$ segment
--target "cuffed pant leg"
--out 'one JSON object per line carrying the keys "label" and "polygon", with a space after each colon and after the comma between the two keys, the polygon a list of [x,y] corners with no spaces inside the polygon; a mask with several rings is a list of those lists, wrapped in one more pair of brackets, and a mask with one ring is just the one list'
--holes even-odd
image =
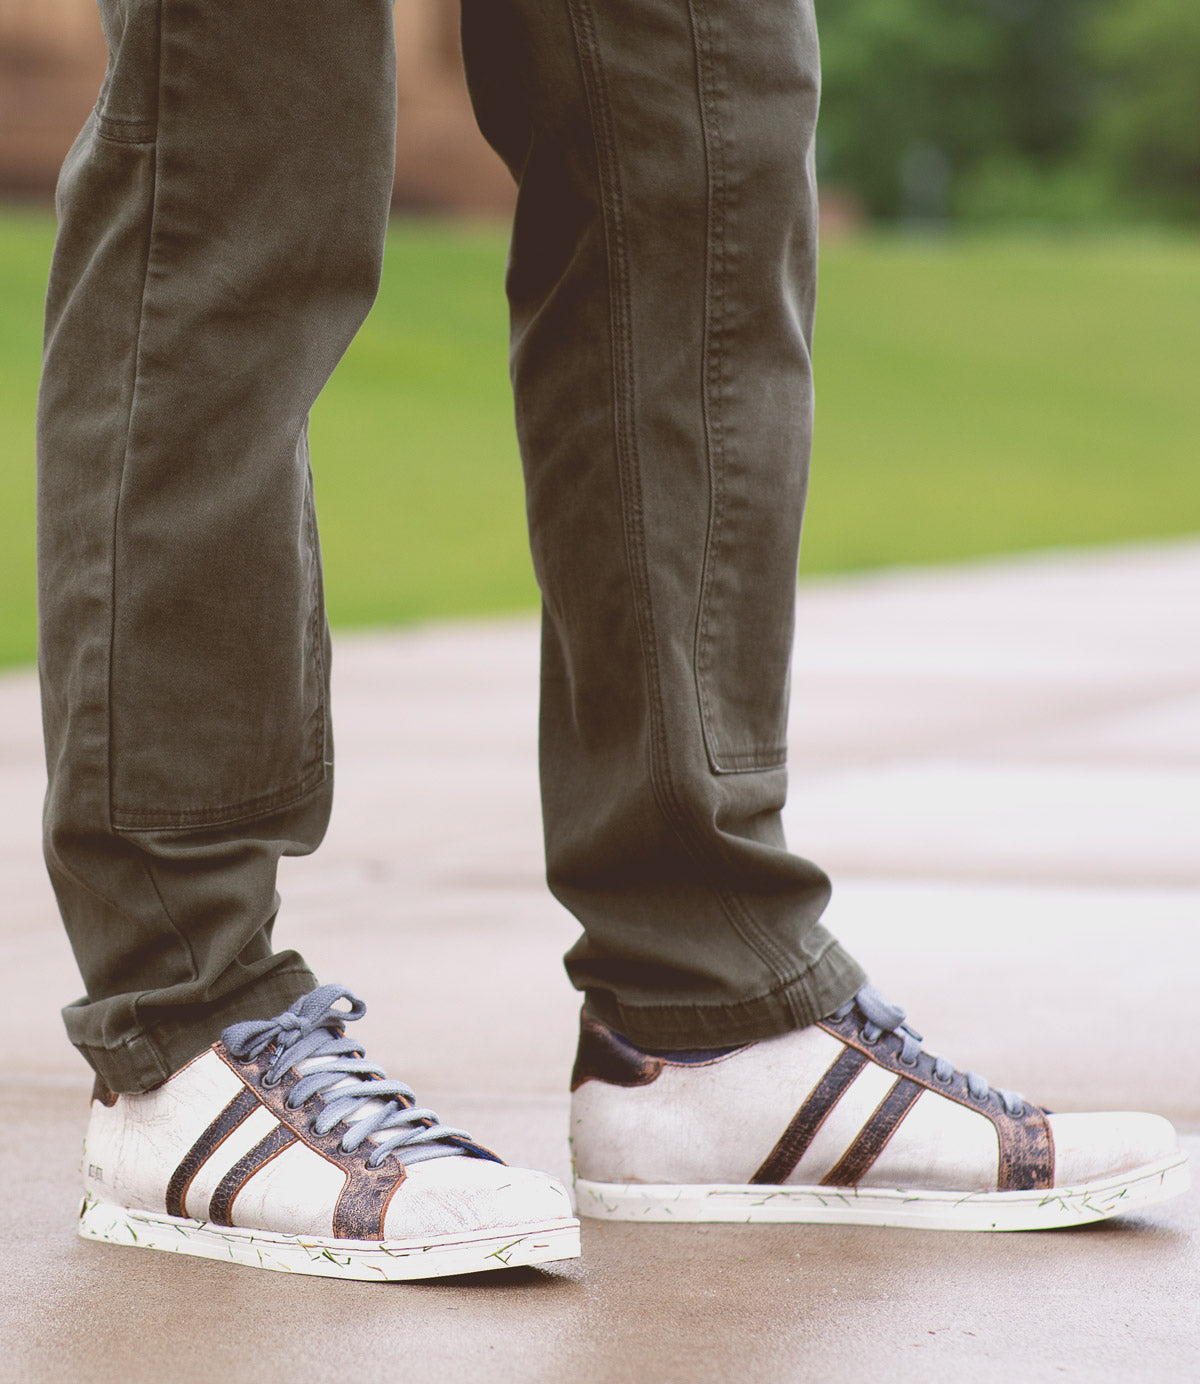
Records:
{"label": "cuffed pant leg", "polygon": [[271,952],[277,859],[315,849],[327,825],[332,768],[328,699],[328,644],[306,437],[308,411],[367,311],[376,291],[394,163],[394,57],[389,0],[310,0],[301,6],[256,0],[100,0],[111,57],[103,93],[61,173],[39,418],[39,533],[40,665],[49,780],[45,819],[46,861],[88,994],[65,1011],[69,1036],[114,1090],[141,1090],[166,1078],[234,1019],[273,1013],[314,984],[298,955]]}
{"label": "cuffed pant leg", "polygon": [[786,794],[785,731],[796,570],[812,420],[810,348],[816,273],[816,211],[812,156],[819,86],[818,41],[808,0],[470,0],[464,6],[464,53],[480,126],[518,178],[519,195],[508,279],[513,325],[512,366],[534,561],[544,597],[541,768],[549,884],[585,928],[566,965],[597,1014],[645,1045],[681,1047],[750,1040],[811,1022],[851,996],[864,976],[819,922],[830,888],[819,868],[786,850],[779,815]]}

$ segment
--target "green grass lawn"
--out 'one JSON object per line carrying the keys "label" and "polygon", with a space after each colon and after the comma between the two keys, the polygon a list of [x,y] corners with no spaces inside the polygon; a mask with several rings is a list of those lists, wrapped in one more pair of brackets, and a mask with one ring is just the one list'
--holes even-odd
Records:
{"label": "green grass lawn", "polygon": [[41,320],[46,272],[53,229],[48,218],[0,212],[0,664],[29,660],[35,647],[34,521],[34,406],[40,359]]}
{"label": "green grass lawn", "polygon": [[[802,569],[811,572],[950,560],[1019,549],[1179,534],[1200,529],[1200,392],[1194,383],[1200,348],[1200,242],[1164,239],[911,239],[881,236],[831,243],[824,252],[816,360],[819,400],[814,471]],[[332,619],[343,626],[528,608],[537,603],[524,538],[522,497],[506,374],[503,232],[429,223],[396,225],[379,304],[316,409],[312,439]],[[0,214],[0,549],[0,662],[25,661],[33,651],[32,428],[43,285],[52,232],[48,216]]]}

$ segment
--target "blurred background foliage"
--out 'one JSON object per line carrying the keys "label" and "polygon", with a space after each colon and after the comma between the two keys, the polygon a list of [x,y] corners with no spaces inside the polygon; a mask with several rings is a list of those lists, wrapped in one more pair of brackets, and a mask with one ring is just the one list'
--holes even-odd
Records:
{"label": "blurred background foliage", "polygon": [[[1200,221],[1200,0],[815,0],[823,54],[824,96],[818,141],[821,178],[829,205],[839,202],[852,218],[911,223],[1033,223],[1047,225]],[[512,189],[506,173],[478,136],[467,100],[458,45],[458,0],[395,0],[398,124],[395,200],[400,211],[505,216],[512,208]],[[0,191],[48,194],[63,153],[93,102],[106,60],[95,0],[0,0]]]}
{"label": "blurred background foliage", "polygon": [[823,183],[854,199],[870,218],[916,222],[1017,222],[1072,225],[1149,220],[1194,223],[1200,218],[1200,4],[1195,0],[817,0],[825,75],[818,162]]}
{"label": "blurred background foliage", "polygon": [[[845,571],[896,563],[941,562],[1044,546],[1158,538],[1200,530],[1200,234],[1200,0],[818,0],[825,87],[817,149],[822,191],[822,280],[815,356],[819,407],[801,572]],[[380,302],[314,411],[312,434],[331,617],[341,626],[536,608],[507,378],[503,281],[511,182],[474,128],[456,48],[457,0],[396,0],[399,122],[394,221]],[[34,652],[33,429],[42,300],[53,239],[51,195],[56,170],[100,87],[105,55],[94,0],[0,0],[0,199],[0,302],[0,663],[28,661]]]}

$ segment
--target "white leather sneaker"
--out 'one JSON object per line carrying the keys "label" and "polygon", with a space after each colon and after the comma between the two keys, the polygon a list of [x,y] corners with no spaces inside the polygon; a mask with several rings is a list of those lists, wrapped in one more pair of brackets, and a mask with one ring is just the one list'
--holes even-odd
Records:
{"label": "white leather sneaker", "polygon": [[83,1156],[85,1194],[78,1233],[88,1238],[189,1254],[275,1270],[366,1280],[418,1279],[568,1259],[579,1255],[579,1229],[565,1188],[544,1173],[508,1167],[462,1131],[445,1127],[432,1111],[417,1106],[411,1088],[387,1079],[344,1034],[344,1022],[362,1017],[366,1006],[342,986],[315,989],[273,1020],[233,1024],[216,1042],[162,1085],[142,1095],[114,1095],[98,1081]]}
{"label": "white leather sneaker", "polygon": [[818,1025],[738,1048],[706,1053],[658,1054],[644,1052],[585,1013],[573,1083],[572,1138],[578,1211],[592,1217],[644,1221],[833,1222],[969,1230],[1022,1230],[1068,1226],[1098,1220],[1177,1195],[1189,1186],[1185,1159],[1171,1124],[1158,1116],[1133,1113],[1053,1114],[925,1052],[902,1011],[867,986],[847,1005]]}

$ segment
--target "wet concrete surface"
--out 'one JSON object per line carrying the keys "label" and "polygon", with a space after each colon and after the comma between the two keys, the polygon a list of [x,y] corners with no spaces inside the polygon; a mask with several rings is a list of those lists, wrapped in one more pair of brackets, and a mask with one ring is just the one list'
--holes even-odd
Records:
{"label": "wet concrete surface", "polygon": [[[799,602],[789,839],[835,875],[830,921],[886,992],[903,1002],[933,1049],[1058,1109],[1144,1107],[1174,1117],[1200,1157],[1200,1077],[1192,1052],[1200,940],[1200,543],[1174,543],[806,583]],[[0,678],[0,964],[8,976],[0,1160],[10,1192],[0,1210],[0,1380],[231,1381],[291,1378],[671,1381],[1200,1380],[1200,1195],[1091,1228],[1031,1235],[966,1235],[867,1228],[585,1225],[584,1260],[558,1267],[391,1287],[305,1279],[78,1241],[72,1230],[89,1078],[62,1035],[56,1012],[79,988],[37,852],[41,768],[34,678],[23,672]],[[325,979],[345,979],[369,1000],[364,1036],[374,1057],[510,1159],[567,1174],[564,1094],[578,1006],[558,963],[575,927],[542,889],[535,767],[536,627],[519,619],[339,638],[335,661],[341,785],[331,838],[313,859],[285,862],[279,941],[300,947]]]}
{"label": "wet concrete surface", "polygon": [[[19,1091],[0,1139],[6,1169],[19,1167],[18,1194],[0,1213],[6,1264],[0,1282],[5,1381],[86,1380],[99,1384],[157,1384],[177,1380],[256,1384],[264,1378],[390,1380],[596,1381],[601,1384],[745,1380],[762,1384],[859,1379],[929,1381],[1196,1380],[1200,1351],[1200,1208],[1194,1194],[1147,1213],[1092,1227],[1030,1235],[981,1235],[812,1226],[652,1226],[584,1222],[584,1258],[561,1265],[413,1284],[377,1285],[309,1279],[82,1241],[73,1235],[79,1121],[85,1090]],[[459,1097],[455,1116],[493,1134],[512,1157],[564,1171],[565,1101]],[[26,1162],[22,1149],[35,1129],[40,1155]],[[1192,1159],[1200,1158],[1200,1138],[1191,1137]]]}

